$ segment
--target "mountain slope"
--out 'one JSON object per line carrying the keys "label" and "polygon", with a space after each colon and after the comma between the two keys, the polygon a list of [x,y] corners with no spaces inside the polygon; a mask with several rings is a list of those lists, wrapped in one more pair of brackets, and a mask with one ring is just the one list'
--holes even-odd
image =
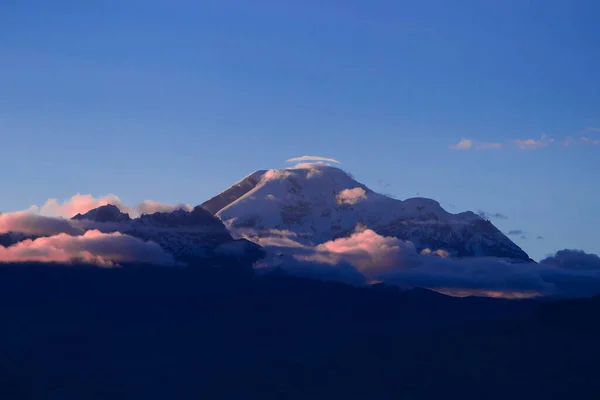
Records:
{"label": "mountain slope", "polygon": [[452,214],[443,209],[435,200],[424,198],[412,198],[401,201],[376,193],[357,181],[340,169],[324,164],[310,164],[282,170],[256,171],[224,192],[201,205],[220,218],[234,234],[248,233],[257,238],[269,237],[275,232],[285,231],[300,243],[313,245],[349,235],[359,224],[382,234],[412,241],[420,252],[427,248],[434,250],[442,249],[457,257],[492,256],[527,261],[531,261],[527,254],[488,221],[471,212]]}
{"label": "mountain slope", "polygon": [[203,203],[202,207],[215,215],[220,210],[244,195],[256,187],[256,186],[261,180],[263,176],[268,170],[259,170],[249,175],[218,195]]}

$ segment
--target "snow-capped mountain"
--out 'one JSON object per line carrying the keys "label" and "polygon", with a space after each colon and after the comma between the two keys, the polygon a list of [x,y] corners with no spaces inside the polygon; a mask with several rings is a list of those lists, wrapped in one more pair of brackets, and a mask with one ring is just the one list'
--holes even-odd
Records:
{"label": "snow-capped mountain", "polygon": [[262,252],[259,246],[244,239],[235,240],[221,221],[203,208],[197,207],[190,211],[181,209],[170,212],[159,212],[152,214],[144,214],[138,218],[131,219],[128,214],[121,212],[118,207],[109,204],[92,210],[84,214],[78,214],[71,219],[77,221],[85,229],[97,229],[103,232],[108,233],[116,231],[148,241],[152,241],[158,244],[167,252],[173,255],[177,260],[185,262],[196,262],[210,259],[213,264],[221,260],[227,261],[248,259],[253,260],[259,258]]}
{"label": "snow-capped mountain", "polygon": [[263,238],[284,232],[298,242],[307,245],[313,245],[349,235],[359,225],[373,230],[379,234],[412,241],[419,250],[444,250],[456,257],[490,256],[530,261],[529,256],[490,222],[471,212],[453,214],[446,211],[435,200],[424,198],[411,198],[401,201],[375,192],[355,180],[341,169],[325,164],[308,164],[281,170],[258,171],[246,177],[220,194],[202,204],[204,208],[220,218],[235,236],[255,238]]}

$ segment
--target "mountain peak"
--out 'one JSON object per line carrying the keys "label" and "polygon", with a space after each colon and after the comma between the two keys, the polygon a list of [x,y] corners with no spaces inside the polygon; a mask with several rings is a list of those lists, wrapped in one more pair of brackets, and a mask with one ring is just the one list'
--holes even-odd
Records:
{"label": "mountain peak", "polygon": [[[122,212],[115,205],[105,205],[89,211],[84,214],[78,214],[71,219],[80,221],[89,220],[93,224],[82,224],[89,228],[98,229],[105,233],[118,232],[135,237],[144,241],[152,241],[160,246],[178,261],[187,263],[206,262],[254,261],[262,254],[255,244],[250,245],[242,241],[235,241],[221,220],[199,205],[190,211],[179,209],[169,212],[158,212],[150,214],[142,214],[139,218],[131,219],[128,214]],[[233,254],[229,257],[222,253],[224,249],[232,249]],[[112,224],[95,224],[92,222],[101,223],[114,223]]]}
{"label": "mountain peak", "polygon": [[129,214],[121,212],[117,206],[111,204],[107,204],[91,210],[84,214],[79,213],[71,218],[74,220],[89,220],[102,223],[111,222],[126,222],[131,221]]}
{"label": "mountain peak", "polygon": [[412,242],[419,252],[426,249],[447,251],[450,255],[460,257],[492,256],[524,260],[529,260],[528,255],[494,226],[471,212],[453,214],[445,210],[436,200],[420,197],[398,200],[373,191],[340,168],[326,164],[311,163],[298,165],[278,170],[256,171],[213,198],[202,204],[203,208],[219,217],[234,235],[245,236],[251,231],[256,240],[271,236],[275,232],[285,232],[293,236],[293,240],[305,245],[315,245],[351,235],[357,226],[364,226],[383,236],[389,236]]}

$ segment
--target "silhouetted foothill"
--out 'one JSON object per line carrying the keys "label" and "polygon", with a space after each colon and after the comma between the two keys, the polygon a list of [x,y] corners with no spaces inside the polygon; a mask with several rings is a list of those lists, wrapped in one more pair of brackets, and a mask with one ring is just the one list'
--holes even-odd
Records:
{"label": "silhouetted foothill", "polygon": [[106,223],[111,222],[118,223],[131,221],[129,214],[121,212],[117,206],[110,204],[108,204],[91,210],[84,214],[79,213],[71,218],[74,220],[89,220],[102,223]]}

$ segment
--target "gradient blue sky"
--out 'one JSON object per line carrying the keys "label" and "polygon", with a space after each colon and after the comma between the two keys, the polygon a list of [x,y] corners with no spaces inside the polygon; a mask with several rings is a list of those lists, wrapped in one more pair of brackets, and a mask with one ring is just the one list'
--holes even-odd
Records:
{"label": "gradient blue sky", "polygon": [[[343,167],[373,189],[403,198],[419,195],[436,199],[450,211],[477,210],[504,214],[509,218],[492,220],[502,231],[523,230],[527,239],[512,236],[535,260],[564,247],[600,253],[600,145],[592,144],[600,139],[600,1],[478,1],[238,0],[172,1],[147,0],[93,1],[0,1],[0,138],[2,182],[0,210],[13,211],[53,198],[66,199],[76,193],[117,194],[130,205],[145,199],[198,204],[254,170],[283,167],[286,159],[307,154],[339,158]],[[540,140],[543,134],[556,140],[534,149],[521,149],[514,140]],[[448,148],[464,138],[474,141],[471,149],[455,150]],[[474,149],[484,143],[497,143],[501,149]],[[573,138],[568,146],[561,145],[569,136]]]}

